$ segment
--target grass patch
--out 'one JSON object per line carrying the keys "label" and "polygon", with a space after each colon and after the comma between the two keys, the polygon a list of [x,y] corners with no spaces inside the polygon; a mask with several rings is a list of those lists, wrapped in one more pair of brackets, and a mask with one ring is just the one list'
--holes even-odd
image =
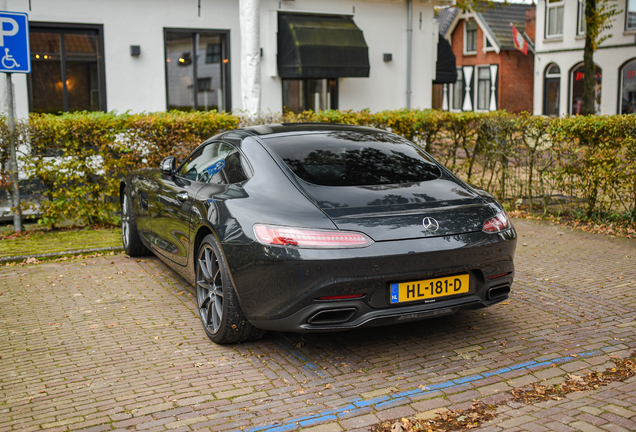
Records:
{"label": "grass patch", "polygon": [[0,258],[16,256],[63,252],[75,250],[105,247],[122,246],[121,233],[121,228],[97,228],[88,227],[80,229],[46,230],[28,230],[20,235],[13,235],[7,232],[0,236]]}

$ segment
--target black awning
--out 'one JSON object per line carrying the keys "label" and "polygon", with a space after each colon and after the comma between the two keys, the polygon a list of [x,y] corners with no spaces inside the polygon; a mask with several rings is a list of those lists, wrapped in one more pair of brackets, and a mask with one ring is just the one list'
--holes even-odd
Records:
{"label": "black awning", "polygon": [[450,44],[447,39],[440,35],[438,43],[438,56],[436,64],[436,75],[433,83],[438,84],[455,83],[457,80],[456,57],[453,52]]}
{"label": "black awning", "polygon": [[362,32],[355,24],[352,17],[333,15],[278,14],[278,73],[281,78],[327,78],[350,77],[369,77],[369,69],[368,47],[364,39]]}

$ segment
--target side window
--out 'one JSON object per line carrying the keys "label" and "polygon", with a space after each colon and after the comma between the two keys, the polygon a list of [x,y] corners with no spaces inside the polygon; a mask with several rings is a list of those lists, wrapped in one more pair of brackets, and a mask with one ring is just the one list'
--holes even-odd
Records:
{"label": "side window", "polygon": [[236,150],[226,157],[225,161],[225,165],[223,169],[223,173],[226,179],[226,183],[229,184],[239,183],[248,179],[244,171],[242,162],[241,161],[242,157],[241,153]]}
{"label": "side window", "polygon": [[220,184],[224,183],[220,173],[223,168],[225,157],[230,151],[227,147],[232,147],[222,143],[214,142],[200,148],[186,160],[177,173],[178,176],[194,181],[205,183],[216,183]]}
{"label": "side window", "polygon": [[242,165],[240,152],[232,145],[225,143],[214,142],[200,148],[188,158],[178,171],[177,175],[193,181],[204,183],[221,184],[231,184],[241,182],[247,179],[245,172]]}

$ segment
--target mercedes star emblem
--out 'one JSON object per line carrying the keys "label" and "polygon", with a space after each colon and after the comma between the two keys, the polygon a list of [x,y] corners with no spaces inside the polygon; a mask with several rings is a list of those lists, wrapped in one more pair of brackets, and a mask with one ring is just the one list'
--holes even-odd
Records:
{"label": "mercedes star emblem", "polygon": [[422,222],[425,229],[426,229],[432,232],[436,232],[439,228],[439,224],[434,218],[430,217],[425,217]]}

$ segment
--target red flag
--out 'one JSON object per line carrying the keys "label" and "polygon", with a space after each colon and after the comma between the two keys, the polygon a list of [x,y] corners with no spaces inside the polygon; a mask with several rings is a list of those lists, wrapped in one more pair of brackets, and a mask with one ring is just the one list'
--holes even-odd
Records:
{"label": "red flag", "polygon": [[525,39],[522,35],[511,23],[515,48],[522,52],[527,56],[528,49],[528,45]]}

